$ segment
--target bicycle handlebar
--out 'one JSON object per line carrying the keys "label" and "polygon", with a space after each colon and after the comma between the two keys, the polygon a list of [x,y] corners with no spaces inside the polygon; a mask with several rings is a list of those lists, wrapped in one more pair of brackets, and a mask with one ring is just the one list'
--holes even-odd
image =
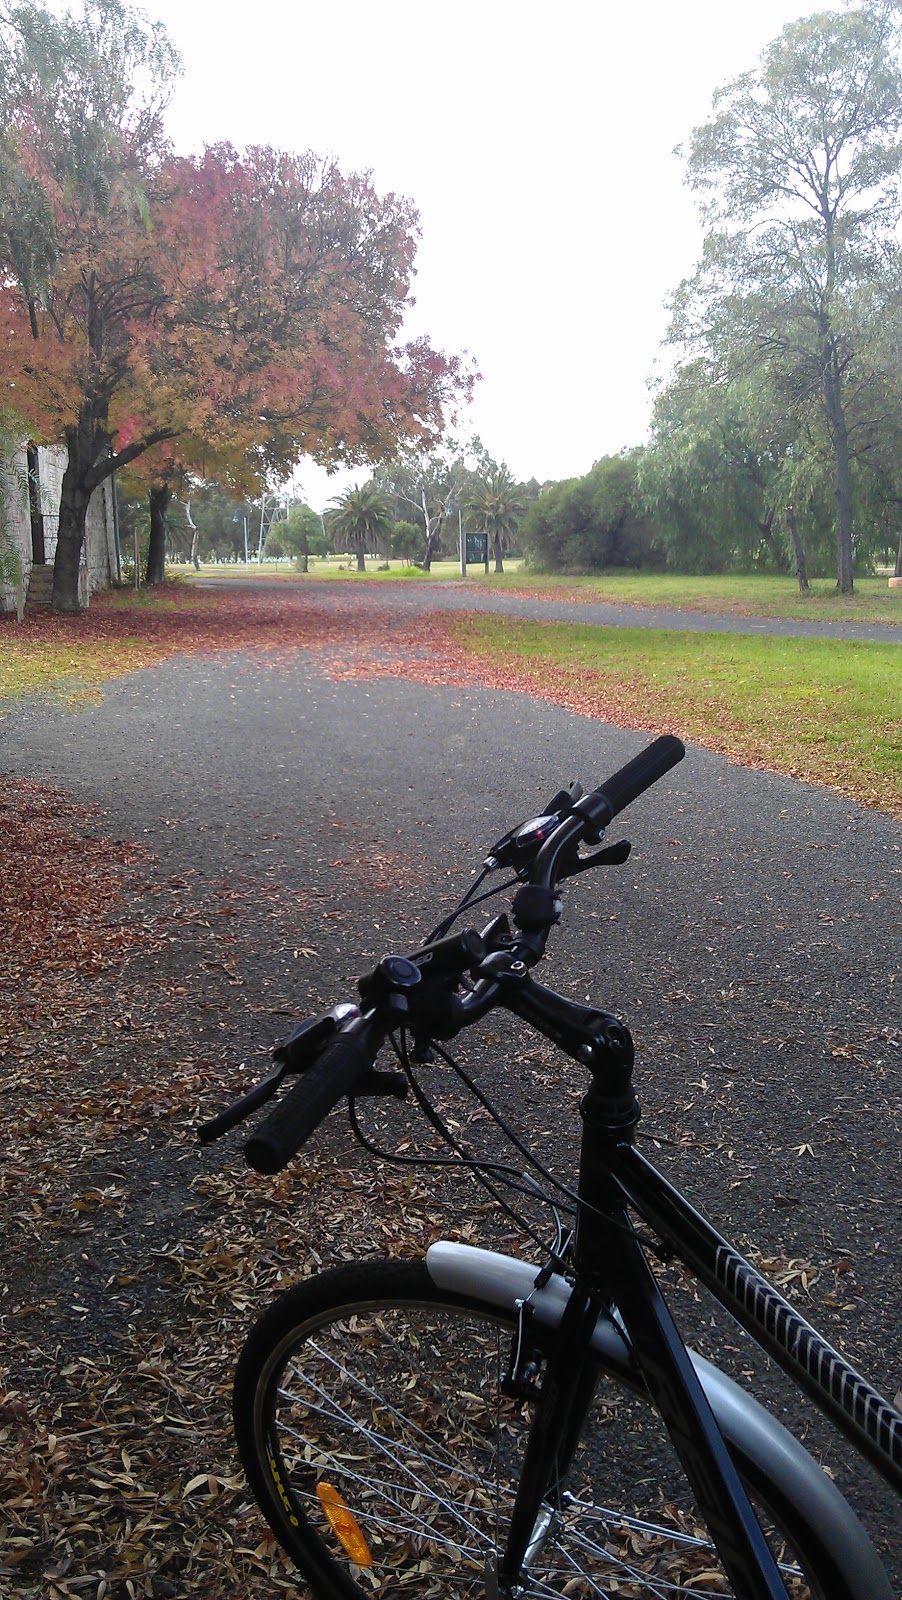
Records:
{"label": "bicycle handlebar", "polygon": [[681,740],[670,734],[658,738],[589,794],[576,803],[575,810],[587,814],[596,797],[603,799],[610,811],[604,821],[597,823],[593,814],[592,822],[603,827],[618,814],[682,760],[685,755],[685,747]]}
{"label": "bicycle handlebar", "polygon": [[285,1167],[338,1102],[353,1091],[360,1079],[368,1072],[382,1040],[381,1031],[367,1024],[353,1024],[356,1031],[341,1033],[327,1047],[244,1146],[246,1160],[256,1170],[265,1174],[276,1174]]}
{"label": "bicycle handlebar", "polygon": [[532,886],[553,890],[556,883],[556,870],[562,857],[587,838],[597,838],[611,820],[683,759],[686,747],[677,737],[666,735],[658,738],[596,788],[576,801],[571,812],[551,834],[538,852],[530,877]]}
{"label": "bicycle handlebar", "polygon": [[[335,1010],[324,1019],[340,1029],[244,1146],[247,1162],[261,1174],[281,1172],[342,1098],[361,1092],[397,1093],[397,1085],[371,1071],[377,1051],[402,1020],[398,1010],[390,1016],[391,964],[399,965],[399,958],[388,958],[359,986],[368,1015],[346,1020]],[[541,959],[548,930],[560,918],[560,901],[554,898],[557,880],[604,859],[626,859],[614,850],[596,851],[592,857],[578,856],[581,842],[597,843],[608,822],[685,757],[685,747],[678,738],[662,735],[587,795],[575,787],[555,798],[565,802],[561,811],[537,819],[552,828],[537,849],[528,875],[523,867],[517,875],[524,886],[514,901],[514,917],[523,936],[519,947],[530,967]],[[411,1007],[403,1003],[400,1010],[434,1038],[451,1037],[501,1002],[504,989],[488,969],[492,959],[479,935],[470,930],[425,947],[400,963],[406,970],[404,988],[411,990]],[[213,1138],[251,1110],[250,1102],[272,1092],[278,1075],[271,1075],[266,1084],[208,1125],[201,1138]],[[456,982],[468,970],[477,973],[480,981],[463,1000],[453,994]],[[425,1010],[415,998],[426,975],[431,977],[432,999]],[[451,1020],[436,1011],[436,995],[457,1007]],[[499,952],[506,946],[509,960],[515,947],[509,938],[502,938]],[[309,1040],[315,1036],[309,1024],[297,1031]]]}

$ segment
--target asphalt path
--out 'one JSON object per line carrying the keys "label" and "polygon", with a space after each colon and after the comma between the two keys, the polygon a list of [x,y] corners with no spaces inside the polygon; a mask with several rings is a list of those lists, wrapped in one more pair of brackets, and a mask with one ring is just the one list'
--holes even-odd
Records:
{"label": "asphalt path", "polygon": [[[478,610],[526,619],[614,627],[630,627],[697,632],[720,632],[759,635],[835,638],[902,643],[902,626],[850,621],[829,622],[728,615],[675,608],[546,599],[484,588],[475,583],[446,579],[420,583],[399,579],[388,588],[392,606],[415,612]],[[284,592],[286,580],[237,574],[226,578],[203,576],[189,580],[198,587],[231,590],[238,586],[258,592]],[[310,591],[345,592],[352,579],[315,579],[305,585]],[[369,601],[376,601],[385,584],[362,582],[359,587]],[[898,605],[902,622],[902,597]]]}
{"label": "asphalt path", "polygon": [[[899,949],[902,831],[892,819],[790,778],[743,768],[691,747],[684,762],[631,809],[610,834],[635,841],[627,866],[589,875],[574,885],[543,978],[624,1016],[636,1038],[647,1150],[741,1247],[754,1239],[767,1261],[815,1263],[821,1287],[805,1312],[891,1396],[902,1387],[902,1240],[898,1154],[902,1097]],[[257,653],[184,657],[109,683],[102,703],[73,713],[34,699],[12,706],[0,723],[0,768],[61,786],[105,810],[104,831],[146,843],[161,881],[187,872],[198,900],[222,883],[280,887],[299,898],[297,944],[315,948],[315,959],[267,944],[265,923],[251,924],[237,960],[245,991],[301,1011],[353,996],[353,977],[383,952],[414,947],[470,877],[493,840],[574,776],[595,784],[637,752],[647,736],[606,726],[518,693],[390,680],[333,680],[327,657],[302,650],[271,661]],[[476,1041],[490,1079],[522,1115],[544,1150],[568,1158],[577,1144],[572,1101],[556,1103],[553,1088],[530,1089],[519,1033],[500,1022]],[[240,1058],[285,1030],[227,992],[205,1041]],[[327,922],[308,909],[311,885],[330,892],[341,888],[342,916]],[[177,959],[189,990],[216,984],[186,948]],[[539,603],[484,595],[492,609],[540,614]],[[459,604],[457,590],[438,584],[428,589],[428,606]],[[796,1403],[774,1389],[775,1402],[801,1429]],[[586,621],[599,607],[548,607]],[[850,1488],[888,1515],[856,1474]],[[779,624],[779,631],[819,631],[812,625]]]}

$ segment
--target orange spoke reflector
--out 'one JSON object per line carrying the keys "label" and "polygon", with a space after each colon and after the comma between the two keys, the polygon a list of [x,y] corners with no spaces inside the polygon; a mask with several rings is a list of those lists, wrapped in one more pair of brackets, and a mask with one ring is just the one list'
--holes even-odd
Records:
{"label": "orange spoke reflector", "polygon": [[330,1483],[320,1482],[316,1487],[316,1492],[328,1521],[347,1555],[360,1567],[369,1567],[373,1565],[373,1558],[366,1539],[353,1513],[339,1492]]}

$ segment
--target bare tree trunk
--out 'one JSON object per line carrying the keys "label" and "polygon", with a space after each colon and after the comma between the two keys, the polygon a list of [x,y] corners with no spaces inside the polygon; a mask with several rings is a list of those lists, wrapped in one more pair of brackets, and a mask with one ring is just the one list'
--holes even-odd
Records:
{"label": "bare tree trunk", "polygon": [[504,574],[501,536],[496,534],[493,540],[494,560],[494,570],[496,574]]}
{"label": "bare tree trunk", "polygon": [[165,551],[167,531],[167,511],[172,495],[170,485],[158,484],[150,488],[148,494],[150,514],[150,529],[146,573],[146,581],[148,585],[159,585],[165,583]]}
{"label": "bare tree trunk", "polygon": [[786,519],[792,544],[795,560],[797,577],[800,593],[805,593],[809,591],[809,584],[805,554],[801,540],[799,536],[793,507],[789,504],[786,508]]}
{"label": "bare tree trunk", "polygon": [[841,375],[837,365],[835,352],[831,349],[824,366],[824,383],[825,403],[834,448],[834,494],[836,510],[837,590],[843,594],[852,593],[854,588],[853,569],[852,516],[850,470],[848,438],[841,388]]}
{"label": "bare tree trunk", "polygon": [[902,577],[902,534],[900,536],[894,572],[894,576],[898,577]]}
{"label": "bare tree trunk", "polygon": [[431,570],[431,564],[439,538],[439,529],[435,529],[427,538],[422,565],[422,569],[427,572]]}
{"label": "bare tree trunk", "polygon": [[450,499],[445,504],[442,509],[434,513],[430,512],[425,489],[421,489],[421,506],[425,527],[425,549],[422,565],[422,569],[427,572],[431,570],[431,562],[440,541],[441,534]]}
{"label": "bare tree trunk", "polygon": [[38,450],[36,445],[28,443],[26,453],[29,508],[32,546],[32,559],[35,564],[43,565],[46,561],[44,520],[42,510]]}
{"label": "bare tree trunk", "polygon": [[197,552],[199,537],[199,531],[193,520],[191,513],[191,502],[189,500],[184,502],[187,522],[192,532],[192,538],[190,552],[190,558],[196,570],[200,570],[200,563]]}

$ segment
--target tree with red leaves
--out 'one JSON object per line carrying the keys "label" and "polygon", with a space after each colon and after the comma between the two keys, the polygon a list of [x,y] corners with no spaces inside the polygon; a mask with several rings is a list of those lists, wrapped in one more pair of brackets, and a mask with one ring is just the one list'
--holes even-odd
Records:
{"label": "tree with red leaves", "polygon": [[429,443],[443,430],[443,409],[473,383],[461,360],[436,353],[426,341],[397,344],[409,292],[418,218],[408,201],[376,195],[368,176],[348,175],[312,156],[217,146],[195,159],[176,157],[165,143],[162,118],[177,59],[163,30],[121,0],[84,0],[82,17],[57,20],[31,0],[0,16],[0,346],[8,397],[39,439],[67,445],[54,576],[54,607],[78,610],[78,569],[89,496],[115,469],[134,465],[148,484],[168,484],[183,471],[201,471],[241,491],[286,475],[302,453],[327,463],[379,461],[407,439]]}

